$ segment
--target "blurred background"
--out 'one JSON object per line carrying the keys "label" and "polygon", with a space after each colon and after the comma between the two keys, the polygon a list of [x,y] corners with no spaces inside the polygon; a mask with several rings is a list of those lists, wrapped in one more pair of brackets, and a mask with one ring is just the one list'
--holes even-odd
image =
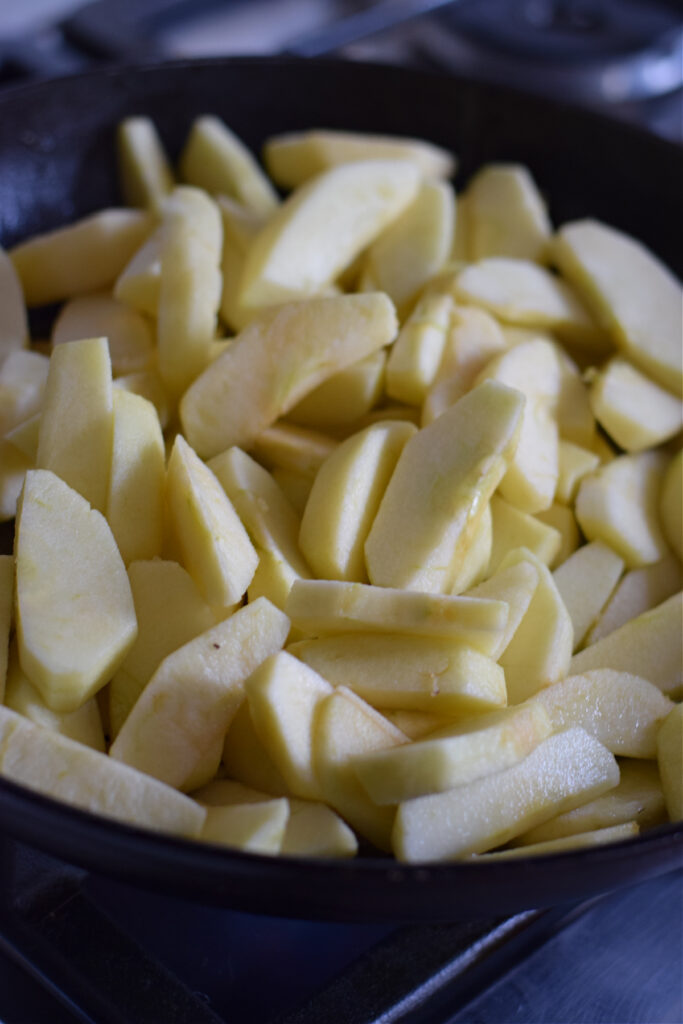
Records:
{"label": "blurred background", "polygon": [[603,109],[683,143],[683,5],[681,0],[374,0],[93,0],[27,0],[17,3],[0,3],[0,87],[30,76],[65,75],[97,63],[145,60],[176,56],[207,56],[287,53],[312,57],[329,55],[415,66],[452,69],[478,79],[507,84]]}

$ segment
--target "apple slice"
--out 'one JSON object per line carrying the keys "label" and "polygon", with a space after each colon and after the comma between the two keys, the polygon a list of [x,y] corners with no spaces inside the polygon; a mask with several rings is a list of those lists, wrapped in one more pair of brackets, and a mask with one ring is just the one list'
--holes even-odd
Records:
{"label": "apple slice", "polygon": [[276,183],[285,188],[295,188],[309,179],[334,166],[355,161],[377,159],[411,161],[425,178],[450,178],[455,171],[456,161],[452,154],[442,148],[419,139],[343,131],[315,129],[307,132],[294,132],[273,136],[266,140],[263,156],[269,173]]}
{"label": "apple slice", "polygon": [[315,671],[288,653],[282,652],[270,657],[250,676],[245,686],[252,720],[257,733],[292,794],[309,799],[322,799],[322,794],[314,768],[312,750],[314,722],[317,711],[322,701],[333,692],[333,687]]}
{"label": "apple slice", "polygon": [[404,447],[365,543],[366,566],[371,582],[386,587],[394,587],[445,594],[452,586],[460,563],[478,526],[488,500],[505,473],[516,447],[522,420],[523,398],[520,393],[497,382],[487,382],[469,393],[433,423],[419,431]]}
{"label": "apple slice", "polygon": [[492,548],[489,566],[489,573],[495,572],[511,551],[521,548],[525,548],[531,551],[545,564],[550,566],[557,557],[561,547],[561,536],[558,530],[506,501],[498,494],[493,494],[490,504],[492,516]]}
{"label": "apple slice", "polygon": [[557,501],[563,504],[573,504],[581,480],[590,473],[597,469],[600,463],[599,456],[594,452],[566,440],[560,438],[558,453],[558,477],[555,497]]}
{"label": "apple slice", "polygon": [[188,440],[202,457],[210,457],[233,445],[248,448],[264,429],[289,410],[306,394],[335,372],[389,343],[396,333],[396,317],[392,304],[386,296],[377,294],[342,296],[289,304],[259,315],[202,374],[187,391],[180,404],[181,421]]}
{"label": "apple slice", "polygon": [[530,560],[522,559],[501,568],[482,582],[467,592],[467,596],[502,601],[508,605],[509,613],[506,627],[500,636],[498,644],[490,655],[497,660],[502,656],[525,616],[539,584],[539,574],[536,564]]}
{"label": "apple slice", "polygon": [[627,235],[598,221],[582,220],[563,225],[553,241],[552,257],[565,277],[573,284],[608,330],[618,346],[636,366],[661,385],[679,396],[683,394],[683,379],[681,375],[681,285],[664,264],[640,243]]}
{"label": "apple slice", "polygon": [[42,411],[36,464],[39,469],[51,470],[79,493],[98,511],[105,512],[106,507],[112,452],[113,426],[113,409],[111,364],[106,337],[68,342],[57,347],[51,357]]}
{"label": "apple slice", "polygon": [[544,201],[527,167],[514,164],[490,164],[478,171],[469,184],[466,192],[468,211],[468,257],[475,261],[490,257],[510,257],[531,260],[542,260],[550,237],[551,226]]}
{"label": "apple slice", "polygon": [[500,601],[425,593],[340,581],[314,580],[295,581],[288,597],[286,611],[294,624],[310,635],[333,634],[352,632],[390,632],[421,636],[436,636],[459,641],[489,655],[506,626],[508,615],[507,605]]}
{"label": "apple slice", "polygon": [[564,562],[580,545],[581,539],[579,530],[573,509],[555,502],[549,508],[537,514],[534,518],[541,523],[551,528],[560,535],[560,545],[554,557],[549,562],[549,567],[553,569]]}
{"label": "apple slice", "polygon": [[374,706],[383,709],[418,709],[445,715],[473,714],[503,706],[506,700],[505,681],[502,669],[490,658],[467,646],[440,638],[389,634],[370,634],[351,633],[296,642],[288,647],[289,652],[309,665],[333,685],[345,685]]}
{"label": "apple slice", "polygon": [[637,454],[620,456],[584,478],[580,485],[575,506],[576,517],[583,532],[589,540],[601,540],[623,558],[627,568],[636,568],[656,562],[665,556],[668,549],[661,530],[659,519],[659,498],[666,461],[665,455],[661,451],[652,450]]}
{"label": "apple slice", "polygon": [[420,177],[414,165],[406,161],[368,160],[333,167],[298,189],[277,210],[254,241],[248,253],[242,277],[239,299],[244,306],[256,308],[307,297],[317,293],[336,278],[370,242],[405,210],[417,194]]}
{"label": "apple slice", "polygon": [[581,646],[590,626],[596,621],[615,587],[624,567],[624,561],[610,548],[598,540],[581,547],[554,571],[553,575],[557,588],[571,618],[574,636],[574,650]]}
{"label": "apple slice", "polygon": [[161,272],[161,253],[163,225],[159,226],[151,232],[146,240],[131,256],[114,283],[113,292],[114,298],[135,310],[149,316],[156,317],[158,312]]}
{"label": "apple slice", "polygon": [[637,837],[641,831],[636,821],[629,821],[612,826],[533,843],[521,847],[509,848],[492,853],[484,854],[481,859],[487,860],[513,859],[542,856],[550,854],[614,843]]}
{"label": "apple slice", "polygon": [[597,621],[586,636],[586,646],[594,644],[625,624],[660,604],[680,590],[683,585],[683,568],[679,560],[673,555],[669,555],[657,563],[626,573],[618,583]]}
{"label": "apple slice", "polygon": [[657,760],[668,813],[671,821],[683,821],[683,704],[679,703],[670,712],[664,721],[657,735]]}
{"label": "apple slice", "polygon": [[0,434],[4,436],[13,429],[41,411],[50,363],[47,357],[37,352],[16,349],[7,353],[0,364]]}
{"label": "apple slice", "polygon": [[48,470],[29,470],[18,510],[15,545],[16,561],[16,622],[18,649],[22,667],[51,710],[68,712],[76,710],[114,674],[134,641],[137,629],[133,600],[125,568],[109,526],[102,515],[91,508],[84,498]]}
{"label": "apple slice", "polygon": [[300,547],[314,572],[319,578],[367,582],[364,552],[364,545],[385,491],[403,449],[417,431],[411,423],[387,421],[375,424],[353,435],[342,442],[323,464],[317,474],[303,514],[299,536]]}
{"label": "apple slice", "polygon": [[612,754],[599,742],[580,728],[572,728],[543,740],[522,762],[502,771],[443,793],[422,797],[402,803],[398,808],[392,839],[394,853],[400,860],[414,862],[454,859],[492,849],[552,817],[585,803],[617,785],[619,778],[619,768]]}
{"label": "apple slice", "polygon": [[149,776],[68,738],[35,725],[7,708],[0,706],[0,775],[23,786],[88,811],[144,828],[193,837],[200,835],[206,813],[199,804]]}
{"label": "apple slice", "polygon": [[204,116],[195,120],[180,158],[180,173],[189,183],[211,193],[233,197],[243,206],[261,215],[269,216],[278,206],[277,193],[251,153],[245,145],[223,121],[213,116]]}
{"label": "apple slice", "polygon": [[612,439],[627,452],[638,452],[661,443],[676,435],[683,427],[683,402],[669,391],[655,383],[624,359],[615,357],[593,375],[590,391],[591,406],[596,419]]}
{"label": "apple slice", "polygon": [[10,255],[22,285],[27,306],[31,307],[64,300],[80,294],[99,290],[111,286],[136,251],[143,243],[153,227],[152,219],[149,214],[139,211],[120,209],[105,209],[67,226],[37,236],[19,244],[11,250]]}
{"label": "apple slice", "polygon": [[287,800],[282,799],[263,800],[253,803],[244,803],[222,806],[207,806],[206,811],[206,818],[200,837],[203,841],[218,844],[252,853],[276,855],[280,852],[285,834],[289,817],[289,804]]}
{"label": "apple slice", "polygon": [[316,717],[313,739],[314,763],[325,801],[330,805],[359,832],[381,850],[388,850],[395,809],[389,807],[379,807],[372,802],[357,778],[353,766],[355,757],[363,753],[407,743],[407,738],[378,712],[346,688],[340,687],[320,703]]}
{"label": "apple slice", "polygon": [[387,359],[386,351],[380,349],[328,378],[301,399],[287,415],[289,421],[298,425],[319,430],[344,430],[360,421],[382,397]]}
{"label": "apple slice", "polygon": [[404,324],[391,349],[387,363],[386,392],[391,398],[418,405],[424,398],[438,372],[449,332],[453,307],[452,297],[448,294],[427,292],[417,303]]}
{"label": "apple slice", "polygon": [[155,361],[154,345],[155,341],[150,323],[141,313],[120,301],[106,291],[73,298],[63,306],[53,326],[51,339],[53,347],[66,342],[103,336],[107,339],[114,377],[144,370],[150,367]]}
{"label": "apple slice", "polygon": [[167,479],[167,502],[170,521],[182,554],[182,560],[207,602],[220,607],[226,607],[240,600],[252,579],[258,563],[258,556],[240,519],[225,492],[210,469],[199,458],[181,436],[177,434],[169,461]]}
{"label": "apple slice", "polygon": [[530,704],[477,716],[457,725],[438,730],[422,740],[405,745],[375,751],[355,757],[353,763],[357,775],[372,800],[380,806],[397,803],[461,786],[510,767],[522,760],[553,731],[550,717],[538,706]]}
{"label": "apple slice", "polygon": [[174,183],[173,173],[155,126],[150,118],[138,116],[126,118],[119,123],[117,131],[117,145],[119,172],[124,200],[129,206],[157,208],[173,187]]}
{"label": "apple slice", "polygon": [[656,751],[656,739],[658,728],[672,707],[671,701],[647,680],[629,673],[606,669],[599,669],[568,677],[538,693],[534,699],[547,711],[556,730],[580,725],[615,754],[631,757],[654,758]]}
{"label": "apple slice", "polygon": [[[229,777],[246,786],[260,790],[271,796],[289,796],[289,789],[256,732],[251,715],[248,700],[244,698],[229,727],[224,742],[222,758],[223,766]],[[208,785],[219,785],[217,781]]]}
{"label": "apple slice", "polygon": [[111,756],[178,788],[195,789],[197,771],[207,753],[218,744],[218,763],[225,734],[244,696],[244,681],[267,656],[281,649],[290,626],[285,615],[264,599],[260,599],[189,642],[165,658],[149,682],[127,718],[110,750]]}
{"label": "apple slice", "polygon": [[654,762],[623,759],[619,761],[620,775],[619,784],[607,793],[581,806],[557,816],[517,837],[514,842],[520,846],[557,839],[567,836],[610,827],[635,821],[640,828],[645,829],[659,824],[666,819],[666,810],[657,767]]}

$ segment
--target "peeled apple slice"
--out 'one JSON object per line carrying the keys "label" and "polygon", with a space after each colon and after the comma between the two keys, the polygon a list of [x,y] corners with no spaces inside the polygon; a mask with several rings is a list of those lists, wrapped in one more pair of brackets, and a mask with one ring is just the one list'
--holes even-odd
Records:
{"label": "peeled apple slice", "polygon": [[365,544],[366,566],[371,582],[378,585],[436,593],[448,592],[453,584],[461,561],[479,524],[488,500],[505,473],[516,447],[522,420],[524,402],[522,394],[497,382],[487,382],[469,393],[434,422],[414,435],[404,447],[382,500]]}
{"label": "peeled apple slice", "polygon": [[494,256],[498,256],[537,260],[541,260],[550,237],[551,227],[545,204],[526,166],[511,164],[491,164],[481,169],[472,179],[467,189],[468,235],[468,257],[475,261]]}
{"label": "peeled apple slice", "polygon": [[250,247],[243,272],[239,301],[246,307],[260,307],[312,296],[336,278],[371,241],[406,209],[417,193],[420,175],[414,165],[406,161],[372,160],[340,165],[325,172],[293,193],[272,216]]}
{"label": "peeled apple slice", "polygon": [[572,728],[547,738],[521,762],[503,771],[449,791],[407,801],[399,806],[392,838],[393,851],[400,860],[411,862],[449,860],[492,849],[550,818],[588,801],[617,785],[619,778],[619,768],[612,754],[599,742],[580,728]]}
{"label": "peeled apple slice", "polygon": [[108,293],[102,292],[74,298],[63,306],[54,324],[51,341],[53,346],[66,342],[96,337],[107,337],[113,375],[118,376],[147,369],[154,361],[154,337],[149,321],[136,310],[117,300]]}
{"label": "peeled apple slice", "polygon": [[638,241],[600,221],[584,220],[565,224],[552,242],[552,257],[565,277],[572,283],[610,333],[618,346],[633,363],[658,383],[679,396],[683,395],[683,376],[681,372],[681,285],[668,268]]}
{"label": "peeled apple slice", "polygon": [[103,516],[91,508],[84,498],[48,470],[29,470],[18,510],[16,529],[16,621],[18,650],[22,667],[51,710],[68,712],[76,710],[113,675],[136,637],[137,625],[132,595],[125,568],[109,526]]}
{"label": "peeled apple slice", "polygon": [[173,174],[162,144],[153,121],[146,117],[129,117],[119,123],[117,135],[117,143],[119,171],[124,199],[128,205],[143,207],[157,207],[163,199],[172,189],[174,182]]}
{"label": "peeled apple slice", "polygon": [[311,130],[313,131],[287,133],[269,138],[264,145],[264,159],[269,173],[277,184],[286,188],[296,188],[308,179],[334,166],[354,161],[376,159],[411,161],[424,177],[449,178],[455,172],[456,162],[452,154],[424,140],[335,130]]}
{"label": "peeled apple slice", "polygon": [[233,445],[249,448],[265,428],[296,405],[302,397],[335,372],[381,348],[393,340],[397,327],[395,311],[389,299],[380,293],[318,299],[286,305],[263,313],[238,335],[229,346],[193,383],[180,402],[180,417],[187,440],[202,458],[211,457]]}
{"label": "peeled apple slice", "polygon": [[637,452],[657,445],[676,435],[683,426],[683,402],[669,391],[659,386],[622,358],[614,358],[595,374],[590,391],[591,406],[596,419],[614,441],[627,452]]}
{"label": "peeled apple slice", "polygon": [[200,834],[207,813],[199,804],[147,775],[73,740],[35,725],[7,708],[0,706],[0,776],[82,809],[140,827],[193,837]]}

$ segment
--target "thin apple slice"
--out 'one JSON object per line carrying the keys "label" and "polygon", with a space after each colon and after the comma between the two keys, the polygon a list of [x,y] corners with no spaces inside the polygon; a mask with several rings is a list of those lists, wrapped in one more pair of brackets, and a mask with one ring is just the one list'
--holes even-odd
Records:
{"label": "thin apple slice", "polygon": [[656,738],[659,727],[672,707],[672,702],[647,680],[629,673],[606,669],[599,669],[568,677],[535,695],[534,700],[545,708],[556,730],[580,725],[616,755],[640,758],[653,758],[656,754]]}
{"label": "thin apple slice", "polygon": [[590,800],[618,784],[619,768],[612,754],[599,742],[580,728],[573,728],[549,737],[541,743],[520,763],[495,774],[446,792],[409,800],[398,807],[391,845],[398,859],[410,862],[450,860],[492,849],[550,818]]}
{"label": "thin apple slice", "polygon": [[669,555],[657,563],[626,573],[618,583],[597,621],[586,636],[586,647],[602,639],[628,622],[660,604],[680,590],[683,585],[683,568],[679,560],[673,555]]}
{"label": "thin apple slice", "polygon": [[178,788],[196,789],[196,773],[206,754],[218,743],[218,763],[226,731],[244,697],[244,681],[267,656],[281,649],[290,626],[285,615],[264,599],[260,599],[189,642],[165,658],[135,704],[111,748],[111,756]]}
{"label": "thin apple slice", "polygon": [[482,855],[481,859],[486,860],[514,859],[539,856],[620,842],[624,840],[637,837],[640,832],[638,823],[634,821],[629,821],[621,824],[533,843],[520,847],[510,848]]}
{"label": "thin apple slice", "polygon": [[341,165],[324,172],[291,195],[270,218],[250,248],[243,271],[239,300],[244,306],[257,308],[312,296],[334,280],[373,239],[403,212],[416,196],[420,177],[414,165],[406,161],[370,160]]}
{"label": "thin apple slice", "polygon": [[681,285],[671,272],[643,245],[620,231],[594,220],[584,220],[565,224],[553,240],[552,257],[565,277],[573,284],[631,361],[660,384],[679,396],[683,394],[683,379],[681,372]]}
{"label": "thin apple slice", "polygon": [[659,824],[666,819],[666,809],[657,766],[654,762],[622,759],[619,761],[620,775],[619,784],[604,795],[563,814],[559,815],[519,836],[514,841],[515,845],[524,845],[557,839],[567,836],[610,827],[635,821],[642,830]]}
{"label": "thin apple slice", "polygon": [[554,571],[554,580],[572,621],[574,636],[574,650],[581,646],[589,628],[597,619],[615,587],[624,567],[624,562],[611,548],[599,541],[594,541],[581,547]]}
{"label": "thin apple slice", "polygon": [[507,624],[508,608],[504,602],[475,598],[425,593],[339,581],[315,580],[295,581],[287,600],[286,611],[294,624],[310,635],[333,634],[353,632],[385,632],[404,633],[414,636],[436,636],[459,641],[487,655],[495,648]]}
{"label": "thin apple slice", "polygon": [[492,659],[467,646],[439,638],[389,634],[370,634],[350,633],[297,642],[289,646],[288,651],[309,665],[333,685],[345,685],[374,706],[383,709],[418,709],[445,715],[473,714],[503,706],[506,700],[504,672]]}
{"label": "thin apple slice", "polygon": [[319,430],[345,430],[367,415],[382,396],[387,358],[386,351],[380,349],[328,378],[305,396],[287,415],[289,422]]}
{"label": "thin apple slice", "polygon": [[35,725],[7,708],[0,706],[0,775],[23,786],[88,811],[141,827],[196,838],[200,833],[207,813],[199,804],[149,776],[68,738]]}
{"label": "thin apple slice", "polygon": [[188,440],[202,457],[210,457],[233,445],[248,448],[263,430],[288,411],[306,394],[335,372],[389,343],[396,333],[395,310],[387,297],[377,294],[317,299],[283,306],[260,314],[199,377],[183,396],[180,407],[181,420]]}
{"label": "thin apple slice", "polygon": [[448,294],[427,292],[418,302],[403,326],[391,349],[387,363],[386,384],[387,395],[397,400],[417,404],[422,401],[438,372],[449,332],[453,307],[452,297]]}
{"label": "thin apple slice", "polygon": [[151,232],[145,242],[132,254],[130,259],[122,269],[114,284],[113,291],[114,298],[133,309],[149,316],[156,317],[158,312],[161,272],[161,253],[163,225],[159,226]]}
{"label": "thin apple slice", "polygon": [[490,656],[497,660],[503,655],[525,616],[539,584],[539,573],[535,563],[526,559],[521,559],[500,569],[466,593],[466,596],[504,601],[508,606],[509,612],[506,628],[500,636],[498,644]]}
{"label": "thin apple slice", "polygon": [[117,133],[117,145],[119,172],[124,200],[130,206],[146,208],[157,208],[174,186],[174,177],[167,157],[153,121],[149,118],[139,116],[126,118],[119,123]]}
{"label": "thin apple slice", "polygon": [[380,806],[398,803],[461,786],[508,768],[522,760],[553,731],[550,719],[540,705],[529,704],[477,716],[458,725],[438,730],[422,740],[405,745],[375,751],[355,757],[353,763],[357,775],[372,800]]}
{"label": "thin apple slice", "polygon": [[102,515],[91,508],[84,498],[48,470],[29,470],[18,510],[15,545],[16,559],[16,622],[18,649],[22,667],[51,710],[73,712],[90,698],[115,673],[135,639],[137,626],[132,595],[125,568],[109,526]]}
{"label": "thin apple slice", "polygon": [[527,167],[514,164],[491,164],[483,167],[472,179],[466,191],[468,214],[468,257],[475,261],[490,257],[508,257],[535,260],[542,260],[550,237],[551,227],[545,203]]}
{"label": "thin apple slice", "polygon": [[488,500],[505,473],[516,447],[522,420],[523,398],[519,392],[497,382],[484,382],[431,424],[418,432],[404,447],[382,500],[365,544],[366,565],[371,582],[386,587],[394,587],[445,594],[451,589],[461,561],[478,526]]}

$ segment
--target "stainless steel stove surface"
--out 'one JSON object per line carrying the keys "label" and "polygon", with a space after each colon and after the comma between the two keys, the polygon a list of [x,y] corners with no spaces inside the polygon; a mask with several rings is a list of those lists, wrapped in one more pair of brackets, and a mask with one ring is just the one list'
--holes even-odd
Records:
{"label": "stainless steel stove surface", "polygon": [[[517,1024],[681,1024],[683,1014],[683,871],[584,904],[528,913],[504,920],[426,926],[323,924],[263,917],[209,908],[153,894],[77,871],[0,837],[0,1024],[221,1024]],[[101,0],[84,6],[80,0],[29,0],[0,8],[0,84],[31,75],[65,74],[104,60],[134,60],[149,56],[268,52],[335,53],[352,58],[455,68],[474,77],[507,82],[601,107],[671,138],[683,140],[683,24],[678,0],[384,0],[375,4],[322,0]]]}

